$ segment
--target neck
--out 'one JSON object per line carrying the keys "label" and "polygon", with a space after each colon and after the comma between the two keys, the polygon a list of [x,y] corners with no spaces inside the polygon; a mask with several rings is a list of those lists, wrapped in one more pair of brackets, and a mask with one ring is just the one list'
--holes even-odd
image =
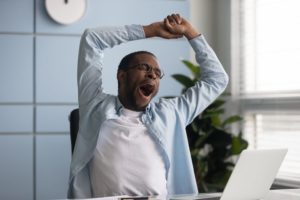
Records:
{"label": "neck", "polygon": [[118,97],[120,101],[124,108],[128,109],[129,110],[141,112],[139,111],[145,111],[147,106],[147,105],[143,107],[140,107],[136,106],[127,99],[129,98],[124,98],[120,95],[118,95]]}

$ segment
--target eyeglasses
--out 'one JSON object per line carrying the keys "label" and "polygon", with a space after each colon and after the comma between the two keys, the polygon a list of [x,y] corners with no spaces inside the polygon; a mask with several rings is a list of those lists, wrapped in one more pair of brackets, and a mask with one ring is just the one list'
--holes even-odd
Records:
{"label": "eyeglasses", "polygon": [[150,65],[145,63],[141,63],[141,64],[134,65],[127,68],[126,70],[135,69],[141,70],[142,71],[146,71],[144,72],[149,73],[153,71],[154,71],[154,74],[161,79],[163,78],[164,74],[164,73],[161,69],[157,68],[154,67]]}

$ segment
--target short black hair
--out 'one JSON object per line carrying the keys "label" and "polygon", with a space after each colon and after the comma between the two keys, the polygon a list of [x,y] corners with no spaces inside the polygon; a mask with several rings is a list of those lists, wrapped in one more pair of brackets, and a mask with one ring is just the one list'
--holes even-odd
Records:
{"label": "short black hair", "polygon": [[146,51],[142,50],[144,51],[139,51],[133,52],[123,57],[118,67],[118,70],[126,70],[127,68],[135,57],[138,55],[143,54],[147,54],[153,56],[155,58],[157,57],[152,53],[148,51]]}

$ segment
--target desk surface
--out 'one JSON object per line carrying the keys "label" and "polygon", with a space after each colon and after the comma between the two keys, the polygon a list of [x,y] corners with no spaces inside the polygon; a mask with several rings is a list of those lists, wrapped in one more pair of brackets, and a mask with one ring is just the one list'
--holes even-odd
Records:
{"label": "desk surface", "polygon": [[[300,189],[283,189],[281,190],[270,190],[270,191],[267,196],[264,200],[300,200]],[[206,194],[201,194],[197,196],[204,199],[208,197],[208,195]]]}
{"label": "desk surface", "polygon": [[[267,196],[264,200],[300,200],[300,189],[285,189],[281,190],[271,190]],[[89,198],[85,200],[116,200],[119,198],[115,197],[106,197],[104,198]],[[210,195],[214,196],[214,194],[199,194],[198,196],[197,194],[197,199],[204,199],[210,196]],[[185,196],[185,198],[179,198],[182,199],[191,199],[192,196],[189,197]]]}
{"label": "desk surface", "polygon": [[300,198],[300,189],[286,189],[284,190],[271,190],[266,198],[266,200],[299,200]]}
{"label": "desk surface", "polygon": [[[283,189],[281,190],[270,190],[270,191],[267,196],[264,200],[300,200],[300,189]],[[189,196],[183,195],[185,196],[179,195],[174,196],[176,197],[170,198],[173,199],[189,200],[192,199],[201,199],[206,200],[204,199],[209,199],[209,197],[221,196],[221,193],[204,193],[206,194],[201,194],[193,196]]]}

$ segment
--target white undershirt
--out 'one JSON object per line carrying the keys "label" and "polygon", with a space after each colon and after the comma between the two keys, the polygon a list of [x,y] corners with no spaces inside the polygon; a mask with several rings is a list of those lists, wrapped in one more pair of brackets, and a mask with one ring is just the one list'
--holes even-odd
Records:
{"label": "white undershirt", "polygon": [[97,197],[123,195],[153,195],[166,196],[167,194],[165,174],[166,172],[162,157],[159,152],[153,140],[148,133],[146,128],[140,120],[141,112],[136,112],[125,109],[121,109],[121,114],[119,118],[105,121],[101,128],[97,145],[94,155],[89,165],[91,178],[91,183],[94,196]]}

